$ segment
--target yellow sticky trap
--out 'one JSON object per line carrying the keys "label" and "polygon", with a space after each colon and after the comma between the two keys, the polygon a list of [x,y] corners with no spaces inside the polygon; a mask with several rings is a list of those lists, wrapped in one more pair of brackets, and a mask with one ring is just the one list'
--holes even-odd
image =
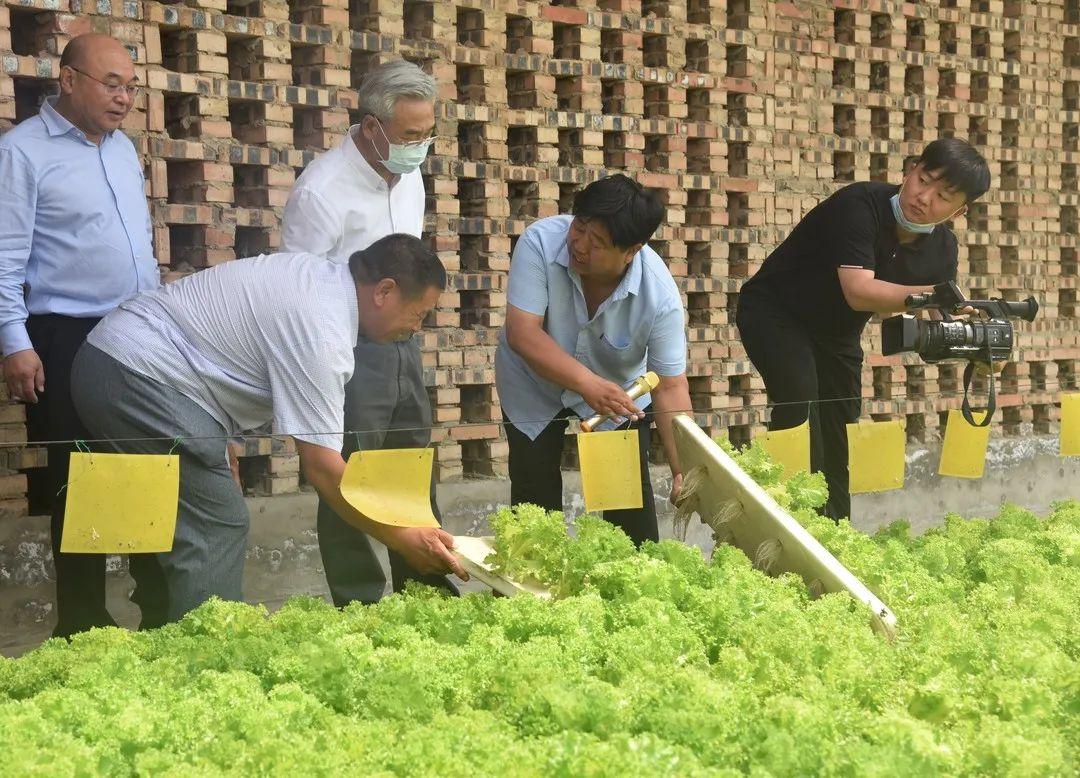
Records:
{"label": "yellow sticky trap", "polygon": [[782,465],[784,469],[783,476],[786,479],[798,472],[810,470],[810,444],[809,421],[796,427],[782,430],[768,431],[761,440],[762,446],[772,460]]}
{"label": "yellow sticky trap", "polygon": [[[960,410],[951,409],[948,415],[941,457],[938,471],[940,475],[961,478],[981,478],[984,473],[986,453],[988,444],[990,428],[973,426],[967,422]],[[981,422],[985,416],[985,411],[972,411],[972,417],[977,422]]]}
{"label": "yellow sticky trap", "polygon": [[853,494],[885,491],[902,488],[904,483],[905,457],[905,435],[903,426],[900,421],[862,422],[847,425],[849,460],[849,492]]}
{"label": "yellow sticky trap", "polygon": [[1080,394],[1063,394],[1061,398],[1060,437],[1060,447],[1059,452],[1061,456],[1080,456]]}
{"label": "yellow sticky trap", "polygon": [[66,492],[66,505],[61,551],[67,553],[131,553],[166,552],[172,549],[177,515],[180,465],[178,455],[94,453],[72,453]]}
{"label": "yellow sticky trap", "polygon": [[383,524],[406,527],[439,527],[432,511],[430,493],[433,453],[431,448],[414,448],[361,451],[354,452],[349,458],[340,486],[341,496],[359,512],[373,521]]}
{"label": "yellow sticky trap", "polygon": [[638,429],[580,433],[577,437],[585,507],[588,512],[608,510],[634,509],[643,507]]}

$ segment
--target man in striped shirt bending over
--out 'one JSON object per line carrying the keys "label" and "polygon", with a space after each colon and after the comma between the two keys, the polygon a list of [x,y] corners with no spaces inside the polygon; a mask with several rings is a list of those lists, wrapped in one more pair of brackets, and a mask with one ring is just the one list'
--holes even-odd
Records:
{"label": "man in striped shirt bending over", "polygon": [[411,235],[391,234],[339,264],[305,253],[266,255],[216,266],[123,304],[92,331],[74,361],[72,387],[75,409],[95,438],[116,440],[111,449],[128,453],[164,453],[173,448],[172,437],[180,436],[176,449],[181,458],[179,508],[173,550],[159,556],[169,585],[169,620],[176,620],[211,596],[239,600],[249,518],[242,492],[233,480],[226,451],[227,438],[272,421],[275,432],[295,438],[305,478],[339,515],[397,552],[419,572],[465,574],[450,551],[452,537],[438,528],[387,527],[373,522],[346,503],[338,489],[346,466],[342,455],[345,386],[354,371],[354,348],[360,336],[385,344],[411,338],[446,286],[446,273],[437,256]]}

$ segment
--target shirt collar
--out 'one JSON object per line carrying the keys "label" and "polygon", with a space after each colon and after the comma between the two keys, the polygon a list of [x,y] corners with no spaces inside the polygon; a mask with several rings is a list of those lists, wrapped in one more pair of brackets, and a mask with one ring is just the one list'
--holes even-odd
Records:
{"label": "shirt collar", "polygon": [[[57,111],[55,107],[58,96],[51,96],[46,98],[41,107],[39,114],[51,137],[62,136],[68,134],[73,134],[81,140],[88,142],[85,133]],[[111,131],[104,134],[102,138],[102,142],[113,135]]]}
{"label": "shirt collar", "polygon": [[629,294],[637,295],[640,291],[642,272],[644,246],[634,257],[630,264],[628,269],[623,278],[613,297],[620,294],[620,290],[623,290],[621,296],[625,296]]}
{"label": "shirt collar", "polygon": [[347,160],[361,177],[364,182],[373,188],[378,188],[386,183],[385,179],[375,170],[359,150],[354,139],[354,134],[360,133],[360,124],[350,126],[343,140],[341,146],[344,155]]}
{"label": "shirt collar", "polygon": [[55,106],[58,96],[51,96],[46,98],[41,107],[40,115],[51,137],[66,134],[78,128],[56,110]]}

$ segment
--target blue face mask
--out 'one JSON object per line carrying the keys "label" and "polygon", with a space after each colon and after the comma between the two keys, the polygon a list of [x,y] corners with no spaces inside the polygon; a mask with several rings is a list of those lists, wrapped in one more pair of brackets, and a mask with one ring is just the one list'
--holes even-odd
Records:
{"label": "blue face mask", "polygon": [[388,158],[379,160],[389,172],[396,175],[404,175],[414,171],[423,163],[435,138],[410,144],[397,144],[390,142],[380,122],[379,127],[389,146]]}
{"label": "blue face mask", "polygon": [[894,217],[898,225],[907,231],[919,234],[931,234],[936,226],[953,218],[962,208],[955,211],[947,217],[937,222],[927,223],[926,224],[913,222],[907,219],[903,213],[900,203],[900,197],[903,187],[901,186],[900,191],[890,198],[890,203]]}
{"label": "blue face mask", "polygon": [[890,203],[894,217],[898,225],[907,231],[915,233],[924,234],[932,233],[938,223],[932,223],[924,224],[912,222],[905,217],[900,206],[900,196],[898,192],[890,198]]}

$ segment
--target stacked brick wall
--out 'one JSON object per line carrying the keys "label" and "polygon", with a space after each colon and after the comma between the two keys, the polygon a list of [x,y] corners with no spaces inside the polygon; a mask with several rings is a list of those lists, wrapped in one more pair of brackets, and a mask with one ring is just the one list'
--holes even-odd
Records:
{"label": "stacked brick wall", "polygon": [[[493,356],[506,302],[506,273],[515,241],[532,219],[567,211],[575,190],[607,171],[624,170],[664,192],[668,220],[653,242],[683,289],[688,313],[691,390],[699,423],[744,442],[762,429],[768,415],[762,384],[746,357],[732,323],[741,283],[810,208],[840,185],[855,180],[898,180],[905,161],[932,138],[951,134],[972,140],[990,160],[995,187],[956,223],[962,285],[974,295],[1037,296],[1043,309],[1036,323],[1022,325],[1017,361],[1005,369],[996,428],[1005,435],[1055,430],[1058,392],[1076,388],[1080,361],[1077,284],[1080,196],[1080,0],[944,0],[940,2],[716,0],[192,0],[177,6],[137,0],[9,0],[0,7],[0,128],[30,117],[56,81],[59,53],[71,36],[88,30],[110,33],[128,44],[147,89],[124,126],[144,159],[157,256],[167,279],[278,246],[281,208],[296,176],[315,155],[336,143],[356,116],[356,84],[371,65],[400,56],[421,64],[439,80],[438,140],[424,168],[428,195],[427,236],[452,273],[452,284],[422,335],[440,478],[506,474],[506,447],[494,382]],[[881,357],[876,325],[866,335],[865,410],[876,419],[903,419],[913,440],[939,435],[946,410],[959,405],[960,367]],[[247,483],[272,493],[294,490],[300,476],[289,441],[251,440],[245,453]],[[41,452],[21,448],[0,456],[0,499],[13,511],[22,506],[25,468],[41,464]],[[0,441],[25,440],[21,406],[0,405]]]}

